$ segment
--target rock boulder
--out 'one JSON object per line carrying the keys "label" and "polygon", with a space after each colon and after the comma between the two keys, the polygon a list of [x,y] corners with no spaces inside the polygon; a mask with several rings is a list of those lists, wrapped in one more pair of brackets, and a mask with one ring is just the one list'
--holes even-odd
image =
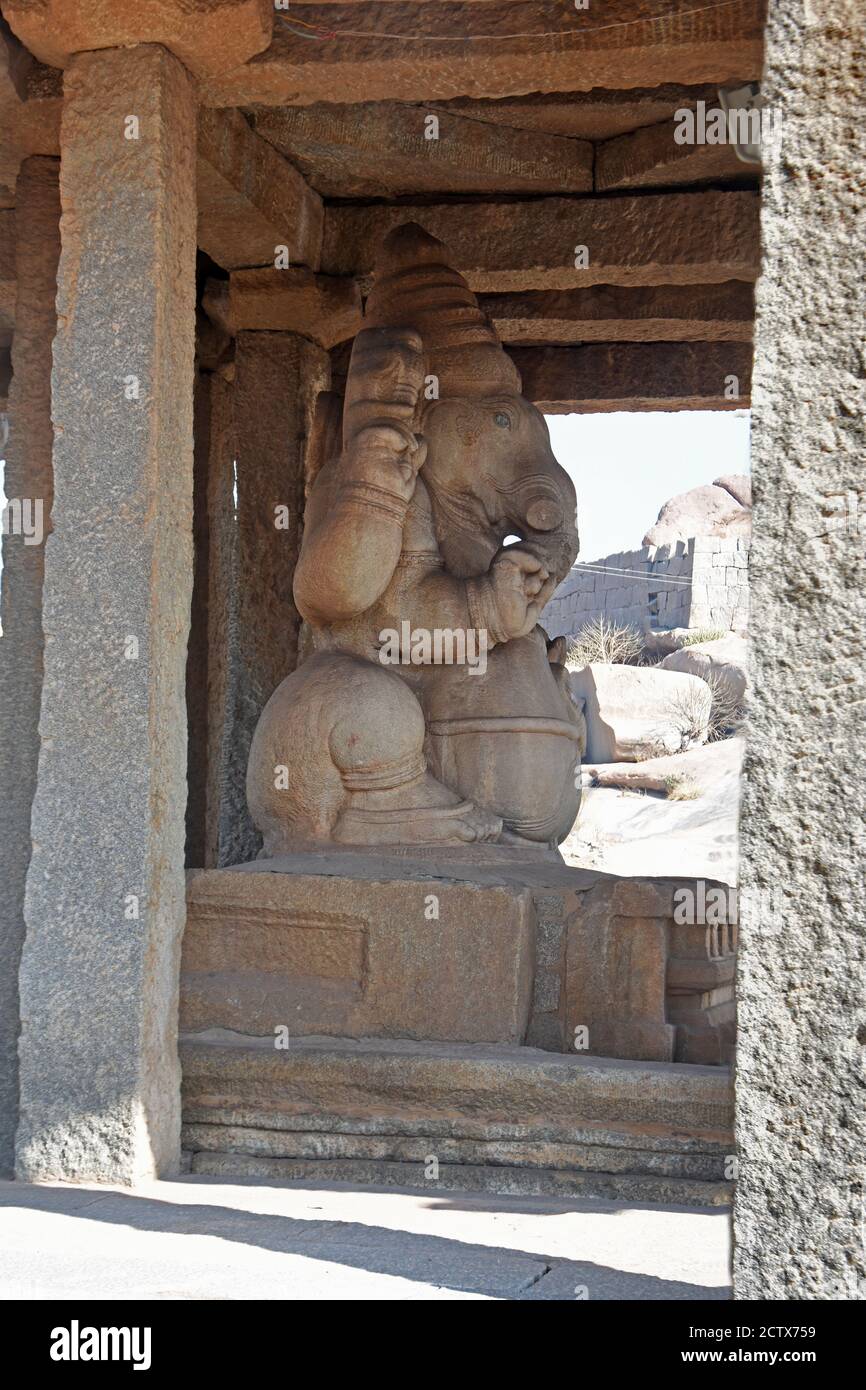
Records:
{"label": "rock boulder", "polygon": [[[687,540],[696,536],[718,536],[729,538],[749,536],[751,527],[751,508],[739,501],[733,490],[735,484],[748,484],[748,479],[729,477],[710,485],[704,485],[674,497],[664,504],[655,523],[643,537],[643,544],[659,546]],[[748,496],[744,486],[739,486],[740,496]]]}
{"label": "rock boulder", "polygon": [[707,680],[713,678],[723,682],[736,702],[740,703],[744,700],[749,681],[748,663],[749,657],[748,641],[741,636],[732,633],[722,638],[704,643],[685,646],[669,655],[660,664],[660,668],[667,671],[685,673]]}
{"label": "rock boulder", "polygon": [[594,763],[632,761],[699,745],[706,741],[711,699],[709,685],[694,675],[655,667],[591,664],[570,675],[574,696],[583,698],[587,732],[587,760]]}

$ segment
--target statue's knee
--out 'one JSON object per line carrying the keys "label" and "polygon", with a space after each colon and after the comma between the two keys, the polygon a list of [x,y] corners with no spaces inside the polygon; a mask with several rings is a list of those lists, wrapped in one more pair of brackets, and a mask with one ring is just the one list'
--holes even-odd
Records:
{"label": "statue's knee", "polygon": [[407,777],[419,775],[424,769],[423,751],[425,724],[422,709],[414,694],[397,675],[371,665],[368,670],[354,673],[347,706],[333,727],[330,743],[332,756],[339,770],[350,779],[354,776],[375,781],[379,774],[405,773]]}

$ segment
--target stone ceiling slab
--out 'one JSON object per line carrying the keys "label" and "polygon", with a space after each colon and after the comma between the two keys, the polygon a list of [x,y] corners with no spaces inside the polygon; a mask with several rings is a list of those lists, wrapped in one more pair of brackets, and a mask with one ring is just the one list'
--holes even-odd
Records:
{"label": "stone ceiling slab", "polygon": [[203,83],[203,100],[214,105],[305,105],[318,101],[367,102],[373,100],[448,100],[459,97],[511,97],[533,92],[588,91],[594,88],[648,88],[662,83],[721,84],[761,70],[763,0],[725,0],[713,6],[695,7],[693,0],[668,0],[661,15],[656,0],[607,0],[601,20],[552,0],[509,0],[471,5],[416,0],[355,4],[343,2],[293,6],[289,15],[277,17],[272,45],[247,64]]}

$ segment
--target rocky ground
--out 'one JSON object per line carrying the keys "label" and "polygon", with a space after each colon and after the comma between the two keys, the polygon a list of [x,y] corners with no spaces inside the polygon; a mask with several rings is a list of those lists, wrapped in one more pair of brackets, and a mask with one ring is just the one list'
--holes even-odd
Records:
{"label": "rocky ground", "polygon": [[717,879],[734,886],[737,881],[737,854],[740,784],[744,738],[734,737],[676,754],[641,761],[584,765],[584,788],[580,813],[571,834],[560,848],[567,863],[623,875],[686,876]]}

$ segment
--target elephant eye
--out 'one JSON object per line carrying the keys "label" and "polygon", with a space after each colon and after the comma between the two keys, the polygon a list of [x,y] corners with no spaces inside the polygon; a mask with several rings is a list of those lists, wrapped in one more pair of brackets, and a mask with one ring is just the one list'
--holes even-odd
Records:
{"label": "elephant eye", "polygon": [[505,412],[500,411],[495,413],[494,418],[494,422],[498,427],[511,430],[512,426],[512,422],[510,416]]}

